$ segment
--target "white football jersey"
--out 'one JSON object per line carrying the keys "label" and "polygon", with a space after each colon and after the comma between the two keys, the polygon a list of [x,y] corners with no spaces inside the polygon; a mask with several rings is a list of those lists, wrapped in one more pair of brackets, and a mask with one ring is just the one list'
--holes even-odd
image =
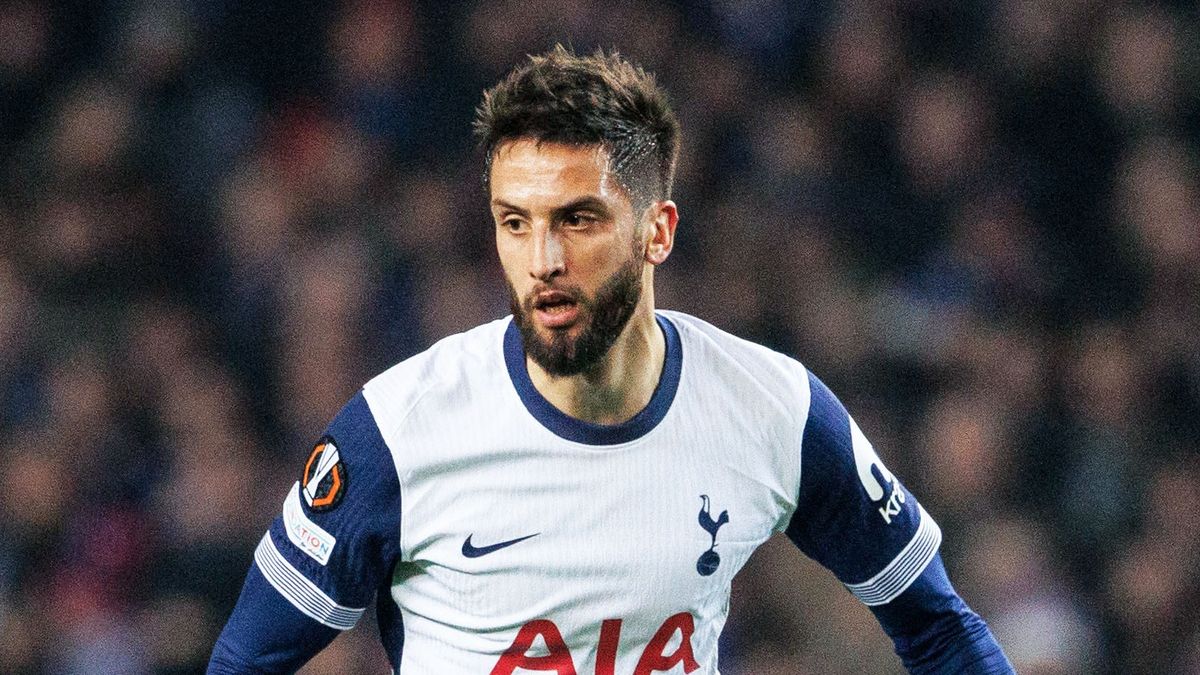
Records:
{"label": "white football jersey", "polygon": [[663,374],[647,408],[620,426],[593,425],[567,416],[541,397],[529,379],[519,333],[507,318],[443,340],[370,381],[333,423],[311,454],[283,510],[256,552],[256,563],[271,585],[306,615],[338,629],[352,626],[372,598],[377,598],[381,633],[395,670],[402,674],[500,674],[542,672],[578,675],[717,673],[717,641],[726,620],[732,580],[756,548],[774,534],[785,532],[868,604],[886,603],[905,589],[934,557],[941,536],[936,525],[885,467],[836,399],[799,362],[680,313],[658,312],[667,345]]}

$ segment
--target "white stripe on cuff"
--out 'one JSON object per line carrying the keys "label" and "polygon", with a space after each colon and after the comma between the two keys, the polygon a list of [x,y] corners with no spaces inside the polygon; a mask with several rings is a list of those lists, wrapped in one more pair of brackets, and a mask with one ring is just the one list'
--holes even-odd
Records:
{"label": "white stripe on cuff", "polygon": [[867,606],[875,606],[885,604],[894,599],[911,585],[935,556],[942,539],[942,534],[939,527],[920,505],[920,520],[918,528],[912,539],[905,547],[883,570],[867,581],[855,584],[846,584],[847,588]]}
{"label": "white stripe on cuff", "polygon": [[271,585],[286,599],[301,612],[313,619],[325,625],[338,630],[347,630],[353,627],[365,611],[365,608],[358,609],[345,607],[338,604],[296,569],[279,553],[268,531],[260,542],[255,552],[255,560],[260,570]]}

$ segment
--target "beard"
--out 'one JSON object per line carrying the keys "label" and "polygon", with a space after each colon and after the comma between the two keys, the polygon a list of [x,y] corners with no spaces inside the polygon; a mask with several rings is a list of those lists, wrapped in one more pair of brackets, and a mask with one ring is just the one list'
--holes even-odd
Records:
{"label": "beard", "polygon": [[580,311],[575,325],[583,325],[578,335],[572,338],[566,330],[552,329],[548,339],[540,334],[532,316],[534,311],[534,292],[521,301],[510,281],[508,286],[513,317],[522,338],[525,353],[547,373],[555,377],[571,376],[589,371],[599,363],[618,338],[637,307],[642,291],[642,260],[634,257],[628,264],[612,274],[600,287],[592,298],[586,298],[578,288],[556,288],[570,295]]}

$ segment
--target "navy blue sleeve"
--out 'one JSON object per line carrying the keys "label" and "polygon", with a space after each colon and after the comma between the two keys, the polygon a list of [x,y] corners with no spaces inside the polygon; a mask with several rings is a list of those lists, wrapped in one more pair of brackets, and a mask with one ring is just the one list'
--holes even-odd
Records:
{"label": "navy blue sleeve", "polygon": [[912,583],[936,554],[942,532],[909,491],[892,475],[840,402],[821,381],[810,373],[810,409],[801,441],[800,486],[797,507],[785,533],[807,555],[832,571],[868,607],[885,603],[899,595]]}
{"label": "navy blue sleeve", "polygon": [[240,673],[289,673],[297,670],[338,635],[340,631],[313,620],[298,610],[275,589],[269,583],[255,565],[251,567],[234,612],[217,641],[207,671],[209,675],[232,675]]}
{"label": "navy blue sleeve", "polygon": [[935,521],[882,462],[872,446],[839,401],[821,381],[809,373],[811,403],[801,443],[801,477],[797,508],[785,532],[805,554],[832,571],[849,590],[872,610],[892,640],[905,665],[914,673],[1004,673],[1012,671],[986,625],[953,591],[938,554],[942,533]]}
{"label": "navy blue sleeve", "polygon": [[378,429],[365,398],[360,391],[334,419],[319,442],[306,455],[296,483],[289,490],[281,512],[258,545],[241,596],[214,649],[208,672],[292,672],[327,645],[341,631],[353,627],[380,588],[384,588],[399,558],[400,488],[391,454]]}
{"label": "navy blue sleeve", "polygon": [[897,653],[910,673],[925,675],[944,673],[968,673],[992,675],[1016,673],[982,618],[972,611],[953,589],[939,554],[928,564],[922,573],[907,589],[891,602],[870,608],[892,641]]}

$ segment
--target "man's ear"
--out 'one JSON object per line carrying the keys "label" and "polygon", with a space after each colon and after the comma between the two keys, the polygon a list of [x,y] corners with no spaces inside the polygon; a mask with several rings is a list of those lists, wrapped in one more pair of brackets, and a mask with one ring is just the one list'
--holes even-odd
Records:
{"label": "man's ear", "polygon": [[644,256],[646,261],[654,265],[658,265],[665,262],[673,249],[674,238],[678,219],[678,213],[676,204],[670,200],[657,201],[649,207],[650,211],[648,224],[649,236],[645,246]]}

